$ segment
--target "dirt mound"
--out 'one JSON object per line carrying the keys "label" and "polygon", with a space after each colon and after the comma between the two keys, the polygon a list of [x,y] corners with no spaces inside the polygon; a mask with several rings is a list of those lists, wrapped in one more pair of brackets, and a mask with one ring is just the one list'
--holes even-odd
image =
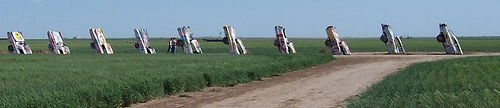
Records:
{"label": "dirt mound", "polygon": [[8,51],[0,50],[0,54],[9,54],[9,52]]}
{"label": "dirt mound", "polygon": [[50,54],[50,52],[45,50],[40,50],[35,52],[37,54]]}
{"label": "dirt mound", "polygon": [[247,54],[251,54],[252,52],[251,51],[247,49],[246,52],[247,50]]}
{"label": "dirt mound", "polygon": [[327,53],[329,52],[325,49],[323,49],[318,52],[322,53]]}

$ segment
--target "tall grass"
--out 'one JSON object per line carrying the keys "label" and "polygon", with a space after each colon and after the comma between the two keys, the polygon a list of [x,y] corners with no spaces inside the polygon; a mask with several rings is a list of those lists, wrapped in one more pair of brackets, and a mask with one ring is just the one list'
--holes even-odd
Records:
{"label": "tall grass", "polygon": [[494,56],[490,57],[474,57],[423,63],[413,65],[402,71],[387,77],[384,80],[373,86],[361,95],[360,97],[350,101],[348,107],[490,107],[492,108],[500,106],[500,56]]}
{"label": "tall grass", "polygon": [[[314,40],[300,40],[296,42],[300,54],[286,55],[279,54],[277,49],[272,44],[272,40],[247,40],[245,44],[251,52],[247,55],[229,55],[227,46],[221,43],[201,43],[205,53],[201,55],[186,55],[181,53],[175,54],[166,54],[166,40],[158,39],[151,41],[160,54],[154,55],[141,55],[136,52],[129,40],[123,39],[121,40],[110,40],[116,55],[102,55],[94,54],[89,45],[90,40],[66,40],[73,54],[60,56],[50,54],[22,55],[5,54],[0,56],[0,107],[109,107],[128,106],[134,103],[147,101],[156,97],[188,91],[196,91],[208,86],[231,86],[286,72],[301,69],[328,62],[334,59],[328,54],[318,53],[323,47]],[[45,50],[47,45],[46,40],[28,40],[35,52],[39,50]],[[8,44],[2,40],[1,44]]]}

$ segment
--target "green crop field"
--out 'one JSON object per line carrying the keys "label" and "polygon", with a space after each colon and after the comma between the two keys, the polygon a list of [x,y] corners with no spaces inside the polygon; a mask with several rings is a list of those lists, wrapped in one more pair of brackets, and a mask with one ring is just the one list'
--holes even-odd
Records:
{"label": "green crop field", "polygon": [[350,101],[348,107],[390,107],[394,108],[401,107],[462,107],[466,108],[477,107],[487,107],[492,108],[500,106],[500,56],[494,56],[490,57],[476,57],[456,59],[416,64],[413,65],[402,71],[387,77],[382,81],[372,87],[358,98]]}
{"label": "green crop field", "polygon": [[[462,38],[458,40],[460,40],[462,48],[463,48],[464,52],[500,52],[500,38]],[[443,52],[444,50],[442,44],[437,42],[434,38],[416,38],[412,39],[406,39],[402,41],[407,52]],[[382,42],[375,38],[362,38],[360,39],[353,38],[349,39],[346,39],[352,52],[386,52],[385,46]]]}
{"label": "green crop field", "polygon": [[[132,39],[108,39],[115,51],[115,55],[96,55],[90,48],[90,40],[65,40],[73,53],[66,55],[40,54],[26,55],[0,54],[0,107],[108,107],[127,106],[134,103],[146,101],[158,97],[188,91],[196,91],[208,86],[231,86],[252,81],[290,71],[301,69],[328,62],[334,59],[330,54],[318,53],[323,49],[327,49],[324,45],[324,39],[292,39],[297,47],[298,54],[286,55],[279,54],[277,50],[272,44],[272,39],[243,39],[249,51],[249,55],[229,55],[227,46],[221,43],[214,43],[200,42],[205,53],[201,55],[186,55],[181,53],[180,48],[177,54],[166,54],[168,39],[153,39],[152,44],[159,54],[153,55],[144,55],[138,54],[131,43]],[[462,43],[465,51],[475,51],[500,52],[500,40],[494,39],[485,40],[479,39],[463,39]],[[405,40],[405,46],[408,51],[426,51],[431,52],[442,51],[442,46],[433,39],[426,38]],[[347,40],[353,52],[359,52],[374,51],[381,52],[385,51],[383,44],[377,39],[364,39],[351,39]],[[28,40],[35,53],[41,50],[47,50],[47,40]],[[2,40],[0,44],[4,51],[7,49],[8,41]]]}
{"label": "green crop field", "polygon": [[[247,39],[245,44],[250,52],[246,55],[230,55],[227,46],[221,43],[213,43],[201,42],[204,55],[186,55],[181,53],[175,54],[166,54],[168,40],[162,39],[156,39],[152,40],[153,47],[157,48],[158,55],[142,55],[137,53],[132,43],[128,43],[133,39],[118,39],[109,41],[115,50],[116,55],[102,55],[94,54],[89,45],[90,40],[66,40],[67,44],[71,48],[72,54],[59,56],[51,54],[20,55],[6,54],[0,54],[0,107],[108,107],[127,106],[134,103],[146,101],[157,97],[184,91],[196,91],[208,86],[229,86],[279,74],[285,72],[301,69],[331,61],[333,58],[330,54],[318,53],[323,47],[321,41],[304,39],[296,41],[297,50],[301,53],[290,55],[283,55],[278,53],[277,49],[272,44],[272,39]],[[28,40],[35,53],[47,49],[47,40]],[[1,41],[0,45],[7,46],[7,41]]]}
{"label": "green crop field", "polygon": [[[498,76],[500,78],[500,57],[479,57],[440,61],[413,65],[402,71],[387,77],[382,81],[370,88],[359,97],[355,98],[349,102],[348,107],[492,107],[500,105],[500,89]],[[500,52],[500,42],[498,38],[486,38],[464,38],[460,39],[464,52]],[[404,40],[406,50],[410,52],[438,52],[443,50],[441,44],[437,43],[433,38],[418,38],[416,39]],[[378,45],[375,47],[369,47],[376,44],[382,44],[377,42],[376,39],[352,39],[350,47],[354,51],[384,51],[384,45]]]}

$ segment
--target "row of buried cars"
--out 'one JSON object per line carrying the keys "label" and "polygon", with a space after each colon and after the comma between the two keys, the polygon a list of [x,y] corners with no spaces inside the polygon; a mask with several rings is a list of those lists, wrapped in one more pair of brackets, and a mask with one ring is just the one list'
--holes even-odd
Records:
{"label": "row of buried cars", "polygon": [[[169,42],[169,47],[168,52],[175,53],[176,47],[181,47],[184,53],[191,54],[202,54],[203,52],[199,43],[198,40],[194,39],[191,30],[190,26],[186,26],[177,28],[179,35],[181,39],[176,41],[173,37]],[[223,29],[226,36],[221,40],[224,44],[228,45],[230,53],[237,54],[247,54],[247,51],[244,45],[242,40],[236,37],[236,30],[231,26],[223,26]],[[32,50],[29,45],[25,40],[22,32],[17,31],[15,32],[7,32],[8,39],[11,44],[7,47],[9,51],[15,54],[33,54]],[[94,49],[96,53],[101,54],[114,54],[111,44],[107,42],[104,33],[102,29],[91,29],[89,30],[92,41],[90,45],[92,49]],[[61,55],[65,55],[70,53],[69,47],[64,43],[62,33],[58,31],[48,31],[47,34],[49,40],[48,49],[54,54]],[[144,54],[156,54],[156,50],[151,46],[149,37],[147,29],[134,29],[135,37],[136,41],[134,46],[139,53]],[[296,53],[292,43],[288,41],[284,32],[284,28],[280,26],[276,26],[277,33],[280,33],[275,41],[275,45],[280,48],[280,52],[285,53]]]}
{"label": "row of buried cars", "polygon": [[[8,46],[8,50],[13,53],[16,54],[31,54],[33,53],[31,48],[28,43],[27,44],[22,33],[23,32],[9,32],[7,33],[8,39],[11,44],[11,45]],[[48,31],[47,33],[49,40],[48,49],[56,54],[69,54],[70,52],[69,47],[68,47],[64,44],[62,36],[60,32],[56,31]]]}
{"label": "row of buried cars", "polygon": [[[171,53],[175,53],[177,48],[175,47],[181,47],[186,54],[203,54],[199,41],[193,38],[190,26],[184,26],[177,29],[179,34],[180,40],[173,38],[169,41],[168,52]],[[446,54],[460,55],[464,54],[458,40],[454,33],[448,29],[446,24],[442,23],[440,26],[440,33],[437,37],[437,41],[443,44]],[[399,54],[406,53],[401,37],[395,36],[390,25],[382,24],[382,29],[383,33],[380,39],[386,46],[388,54]],[[326,29],[326,33],[328,38],[325,42],[326,46],[331,48],[332,54],[337,55],[351,55],[351,52],[346,42],[340,39],[339,35],[336,31],[334,26],[328,26]],[[225,36],[221,41],[228,46],[229,52],[237,55],[244,54],[248,54],[242,40],[236,37],[236,31],[234,27],[230,26],[223,26]],[[102,29],[89,29],[90,36],[93,40],[90,45],[98,54],[113,54],[114,52],[109,42],[107,42]],[[9,51],[15,54],[32,54],[32,51],[30,47],[26,42],[21,32],[7,32],[8,39],[11,44],[7,47]],[[297,52],[292,41],[289,40],[286,33],[286,29],[282,26],[275,26],[276,39],[273,41],[274,45],[278,48],[280,53],[285,54],[292,54]],[[147,29],[134,29],[135,37],[136,41],[134,46],[139,53],[144,54],[156,54],[156,50],[151,45]],[[61,32],[57,31],[48,31],[47,34],[49,40],[48,49],[55,54],[65,55],[70,53],[70,49],[64,42]]]}
{"label": "row of buried cars", "polygon": [[[448,29],[447,24],[443,23],[439,24],[440,31],[439,35],[435,39],[442,44],[445,50],[446,54],[453,55],[462,55],[464,54],[459,41],[455,34],[450,30]],[[401,36],[395,36],[392,30],[390,25],[385,24],[381,24],[383,33],[380,39],[385,45],[387,50],[388,54],[402,54],[406,53]],[[335,27],[331,26],[328,26],[326,30],[327,32],[328,38],[325,43],[326,46],[330,47],[333,54],[336,55],[348,55],[352,54],[346,42],[341,40],[336,32]]]}

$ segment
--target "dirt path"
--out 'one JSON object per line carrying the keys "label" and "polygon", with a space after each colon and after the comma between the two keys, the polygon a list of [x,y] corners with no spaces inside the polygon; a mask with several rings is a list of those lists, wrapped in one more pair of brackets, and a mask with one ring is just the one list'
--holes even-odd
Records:
{"label": "dirt path", "polygon": [[266,79],[246,84],[241,84],[234,87],[222,88],[209,88],[199,92],[184,93],[178,96],[173,96],[166,98],[158,99],[145,103],[138,104],[133,106],[138,108],[147,107],[184,107],[229,108],[239,107],[250,108],[272,108],[276,107],[291,108],[298,107],[302,108],[331,107],[344,107],[348,98],[357,95],[371,85],[381,80],[386,76],[403,68],[411,64],[421,62],[469,56],[496,55],[492,53],[476,53],[465,56],[433,55],[429,55],[417,53],[414,55],[381,55],[373,53],[356,53],[355,55],[347,56],[337,56],[337,60],[320,66],[294,72],[288,73],[278,77]]}

